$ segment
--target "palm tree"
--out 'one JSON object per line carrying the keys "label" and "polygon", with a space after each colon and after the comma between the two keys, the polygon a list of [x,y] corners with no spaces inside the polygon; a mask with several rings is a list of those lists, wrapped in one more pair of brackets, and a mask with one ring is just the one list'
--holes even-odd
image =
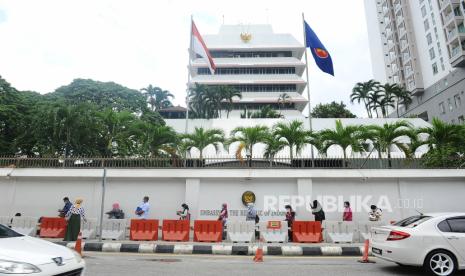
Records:
{"label": "palm tree", "polygon": [[252,158],[253,158],[253,147],[255,144],[262,143],[266,140],[269,134],[269,129],[265,126],[256,126],[252,127],[238,127],[231,131],[231,136],[227,143],[229,145],[236,142],[240,142],[238,148],[236,152],[236,156],[242,156],[241,153],[242,149],[246,149],[246,154]]}
{"label": "palm tree", "polygon": [[459,125],[451,124],[444,122],[436,118],[433,118],[431,127],[426,127],[418,129],[418,134],[426,134],[428,137],[424,140],[424,144],[428,146],[429,150],[426,155],[431,155],[436,156],[438,162],[444,167],[450,162],[452,158],[456,157],[463,147],[464,133],[463,126]]}
{"label": "palm tree", "polygon": [[397,117],[400,117],[399,110],[399,106],[402,105],[407,109],[408,109],[408,107],[412,102],[412,98],[410,92],[406,90],[402,87],[398,87],[400,88],[396,91],[395,90],[396,106]]}
{"label": "palm tree", "polygon": [[346,152],[349,147],[351,148],[352,152],[361,151],[365,150],[364,146],[365,142],[368,137],[365,127],[359,125],[355,126],[346,126],[345,128],[340,120],[336,120],[336,125],[335,129],[325,129],[320,132],[321,138],[324,141],[325,147],[324,153],[333,145],[337,145],[341,147],[343,151],[343,155],[344,167],[346,166],[347,152]]}
{"label": "palm tree", "polygon": [[377,88],[380,84],[380,83],[374,80],[370,80],[366,82],[358,82],[352,90],[352,94],[350,95],[351,103],[357,101],[358,103],[363,102],[367,111],[369,118],[372,118],[372,111],[369,104],[369,95],[375,91],[377,90]]}
{"label": "palm tree", "polygon": [[307,141],[307,131],[304,130],[302,121],[295,120],[289,123],[283,123],[281,122],[276,124],[273,128],[273,133],[275,137],[279,140],[283,140],[289,148],[291,163],[294,156],[294,147],[296,154],[300,154],[301,151]]}
{"label": "palm tree", "polygon": [[379,110],[381,107],[381,101],[384,96],[384,93],[380,86],[377,86],[373,92],[368,95],[368,98],[367,103],[373,115],[373,111],[375,111],[377,119],[378,117],[379,119]]}
{"label": "palm tree", "polygon": [[263,142],[266,146],[265,152],[264,153],[264,157],[268,159],[269,159],[270,164],[270,168],[271,167],[274,161],[275,156],[282,150],[284,149],[284,147],[288,144],[284,141],[279,139],[275,136],[272,134],[268,134],[270,135],[267,135]]}
{"label": "palm tree", "polygon": [[116,153],[121,156],[121,155],[126,156],[131,154],[134,143],[131,139],[131,131],[130,126],[135,122],[136,118],[133,114],[128,111],[115,112],[115,111],[111,109],[107,109],[102,112],[98,113],[100,121],[100,130],[99,135],[103,141],[104,146],[104,150],[103,154],[106,156],[112,156]]}
{"label": "palm tree", "polygon": [[406,121],[398,121],[393,123],[386,123],[382,126],[376,125],[371,125],[366,127],[369,133],[369,138],[372,142],[374,147],[378,152],[378,157],[381,158],[382,152],[387,152],[388,157],[389,167],[391,167],[391,151],[393,147],[396,147],[408,156],[409,150],[407,145],[401,141],[402,137],[407,138],[413,136],[411,129],[411,124]]}
{"label": "palm tree", "polygon": [[138,123],[133,126],[133,131],[135,136],[139,137],[139,154],[143,156],[159,157],[164,156],[175,151],[175,146],[178,141],[178,137],[174,129],[168,126],[160,125],[154,125],[143,121],[139,121]]}
{"label": "palm tree", "polygon": [[278,100],[278,104],[280,111],[280,115],[281,113],[281,108],[284,108],[286,104],[288,104],[290,101],[291,97],[286,93],[283,93],[279,95]]}
{"label": "palm tree", "polygon": [[[231,86],[225,85],[221,85],[217,87],[217,92],[220,96],[221,99],[220,102],[226,102],[227,118],[228,118],[233,106],[233,99],[236,98],[242,99],[242,93],[233,87]],[[222,106],[218,107],[221,108],[221,107]]]}
{"label": "palm tree", "polygon": [[380,108],[383,116],[384,118],[388,116],[389,108],[390,107],[394,108],[395,106],[394,104],[397,93],[398,95],[402,89],[399,85],[386,83],[386,84],[382,85],[381,88],[383,92],[383,96],[378,102]]}
{"label": "palm tree", "polygon": [[318,132],[308,131],[306,135],[307,135],[307,144],[308,144],[313,147],[315,147],[317,151],[321,156],[326,157],[326,149],[325,142],[320,132]]}
{"label": "palm tree", "polygon": [[203,162],[203,150],[210,145],[214,146],[217,153],[219,152],[221,144],[225,142],[224,134],[223,130],[219,129],[210,129],[206,130],[203,128],[199,128],[195,127],[194,133],[182,136],[182,139],[186,142],[187,150],[189,151],[193,148],[199,149],[200,154],[199,158],[202,164]]}
{"label": "palm tree", "polygon": [[169,92],[158,87],[155,87],[151,85],[147,86],[149,87],[143,88],[141,90],[146,97],[152,111],[159,110],[168,107],[172,106],[171,100],[170,99],[174,98],[174,95]]}

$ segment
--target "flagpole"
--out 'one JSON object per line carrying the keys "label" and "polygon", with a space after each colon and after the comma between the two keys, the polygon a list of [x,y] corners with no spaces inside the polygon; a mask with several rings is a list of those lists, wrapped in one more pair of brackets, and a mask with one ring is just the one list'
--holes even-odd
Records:
{"label": "flagpole", "polygon": [[[309,127],[311,133],[313,130],[312,123],[311,104],[310,94],[309,79],[308,59],[307,50],[306,34],[305,25],[305,20],[304,13],[302,13],[303,34],[304,40],[304,44],[305,48],[304,51],[305,55],[306,73],[307,87],[308,107],[308,111]],[[313,164],[314,156],[314,152],[313,145],[311,145],[311,156],[312,162]]]}
{"label": "flagpole", "polygon": [[188,134],[189,124],[189,119],[190,99],[189,95],[191,76],[191,71],[190,73],[192,62],[191,63],[192,43],[192,31],[193,19],[193,15],[191,15],[190,34],[190,42],[188,52],[189,52],[188,59],[189,59],[188,66],[187,88],[186,91],[186,106],[187,106],[185,122],[185,134]]}

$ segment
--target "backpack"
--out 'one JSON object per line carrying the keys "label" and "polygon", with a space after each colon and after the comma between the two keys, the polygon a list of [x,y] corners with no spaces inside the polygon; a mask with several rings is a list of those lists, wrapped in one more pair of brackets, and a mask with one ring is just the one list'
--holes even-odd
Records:
{"label": "backpack", "polygon": [[255,223],[259,223],[260,219],[258,215],[256,215],[255,218]]}

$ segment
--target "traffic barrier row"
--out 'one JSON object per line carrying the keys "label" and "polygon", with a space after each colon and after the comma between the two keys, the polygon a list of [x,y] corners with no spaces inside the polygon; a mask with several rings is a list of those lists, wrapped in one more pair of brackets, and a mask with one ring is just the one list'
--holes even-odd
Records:
{"label": "traffic barrier row", "polygon": [[[161,228],[161,239],[165,241],[185,242],[190,240],[190,232],[192,224],[194,229],[194,241],[209,242],[221,242],[223,235],[223,230],[228,241],[235,242],[252,242],[256,240],[256,232],[259,231],[260,237],[266,242],[287,242],[289,238],[287,221],[275,221],[261,222],[257,225],[252,221],[239,221],[229,220],[224,230],[221,221],[197,220],[193,222],[182,220],[163,220],[161,227],[158,220],[126,220],[107,219],[103,220],[102,240],[123,240],[128,238],[132,240],[158,240],[159,234]],[[324,221],[322,225],[313,221],[295,221],[292,228],[292,237],[294,242],[303,243],[317,243],[323,241],[337,243],[363,242],[369,238],[371,228],[387,224],[382,222],[348,222]],[[39,227],[39,236],[45,238],[63,238],[66,230],[66,219],[43,217],[39,226],[38,218],[30,217],[0,217],[0,223],[9,226],[14,230],[22,234],[34,236]],[[82,222],[81,228],[83,239],[93,239],[99,236],[99,225],[97,219],[87,219],[87,222]]]}

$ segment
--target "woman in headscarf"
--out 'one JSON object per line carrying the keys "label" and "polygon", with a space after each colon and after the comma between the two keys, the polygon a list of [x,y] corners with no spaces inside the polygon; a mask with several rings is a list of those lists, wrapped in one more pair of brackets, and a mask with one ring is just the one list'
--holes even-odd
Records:
{"label": "woman in headscarf", "polygon": [[83,207],[81,205],[83,201],[82,199],[76,199],[75,203],[72,206],[65,216],[65,217],[68,222],[66,231],[64,241],[76,241],[78,237],[80,231],[81,223],[81,217],[86,223],[87,221],[85,215],[85,211]]}
{"label": "woman in headscarf", "polygon": [[124,219],[124,212],[120,209],[120,205],[118,203],[114,203],[112,206],[112,210],[106,213],[107,214],[109,219]]}
{"label": "woman in headscarf", "polygon": [[296,214],[291,205],[287,205],[285,206],[286,212],[286,219],[288,226],[288,234],[289,242],[292,242],[292,226],[295,219]]}
{"label": "woman in headscarf", "polygon": [[227,205],[228,204],[224,203],[222,204],[222,208],[218,218],[218,220],[222,221],[223,227],[225,226],[228,218],[228,214]]}
{"label": "woman in headscarf", "polygon": [[311,204],[312,212],[313,216],[314,214],[315,220],[316,221],[318,221],[322,223],[325,219],[325,214],[323,209],[320,203],[316,200],[314,200],[312,206]]}
{"label": "woman in headscarf", "polygon": [[183,210],[177,212],[180,218],[180,220],[190,220],[190,216],[189,209],[188,205],[185,203],[184,203],[180,206],[182,206]]}

